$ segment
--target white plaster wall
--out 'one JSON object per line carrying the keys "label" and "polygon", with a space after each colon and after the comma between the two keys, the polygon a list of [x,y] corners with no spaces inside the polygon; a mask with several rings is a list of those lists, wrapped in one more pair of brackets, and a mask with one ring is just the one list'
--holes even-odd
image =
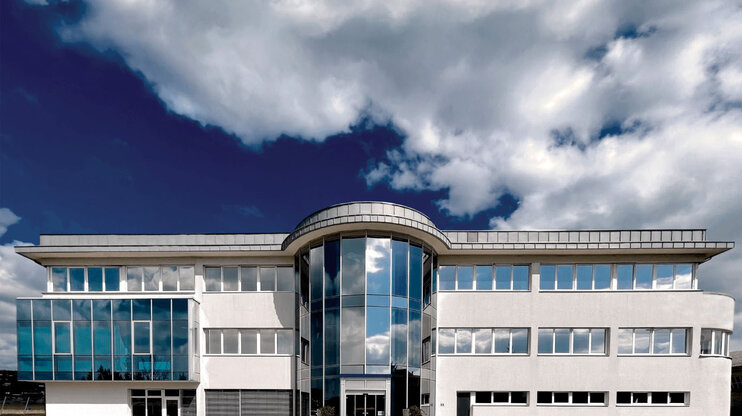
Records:
{"label": "white plaster wall", "polygon": [[[474,406],[474,415],[517,414],[582,415],[601,413],[636,415],[643,414],[684,414],[729,415],[731,360],[720,357],[699,357],[701,328],[707,327],[731,330],[733,325],[734,300],[727,296],[697,291],[681,292],[658,291],[646,292],[530,292],[438,292],[438,327],[529,327],[531,332],[529,356],[482,356],[438,355],[436,365],[436,416],[456,415],[456,391],[530,391],[529,407]],[[666,327],[691,327],[690,356],[678,357],[617,356],[617,332],[619,327]],[[608,356],[538,356],[537,351],[537,331],[539,327],[609,327]],[[615,407],[615,391],[690,391],[690,407]],[[607,391],[609,405],[605,408],[536,406],[536,391]]]}
{"label": "white plaster wall", "polygon": [[198,385],[194,383],[114,382],[47,382],[46,387],[46,415],[51,416],[70,416],[93,415],[118,416],[131,416],[131,410],[129,400],[129,389],[196,389]]}
{"label": "white plaster wall", "polygon": [[203,370],[201,384],[202,389],[292,389],[292,381],[291,356],[201,356]]}
{"label": "white plaster wall", "polygon": [[201,300],[201,328],[293,328],[294,324],[295,296],[293,292],[203,292]]}

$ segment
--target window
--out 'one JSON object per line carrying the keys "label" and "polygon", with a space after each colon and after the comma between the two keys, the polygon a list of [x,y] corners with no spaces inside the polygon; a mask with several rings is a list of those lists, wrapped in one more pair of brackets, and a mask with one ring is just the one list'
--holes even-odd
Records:
{"label": "window", "polygon": [[684,328],[620,328],[618,334],[618,354],[623,355],[687,355],[687,335],[688,329]]}
{"label": "window", "polygon": [[422,362],[425,363],[430,361],[431,357],[431,339],[432,338],[428,337],[422,341]]}
{"label": "window", "polygon": [[439,341],[438,353],[443,354],[528,354],[528,328],[460,328],[456,329],[438,329]]}
{"label": "window", "polygon": [[194,266],[186,266],[169,265],[165,266],[127,266],[126,270],[127,290],[130,291],[189,291],[194,290],[195,286]]}
{"label": "window", "polygon": [[561,354],[584,355],[606,355],[606,347],[605,342],[607,329],[603,328],[539,328],[538,333],[538,354]]}
{"label": "window", "polygon": [[206,266],[204,268],[205,287],[207,292],[236,292],[240,291],[244,292],[253,291],[294,291],[294,281],[295,279],[293,266],[243,266],[239,267],[235,266],[216,266],[212,267]]}
{"label": "window", "polygon": [[[688,290],[693,289],[693,264],[593,264],[557,265],[543,264],[540,270],[540,290],[609,290],[613,288],[617,290]],[[616,283],[612,283],[614,276]]]}
{"label": "window", "polygon": [[665,406],[686,406],[688,403],[690,393],[686,392],[617,392],[616,401],[617,405]]}
{"label": "window", "polygon": [[196,416],[196,390],[182,390],[170,389],[166,390],[152,389],[135,389],[130,391],[130,397],[132,413],[133,416],[161,416],[164,409],[168,415],[175,414],[179,414],[183,416]]}
{"label": "window", "polygon": [[207,340],[207,349],[206,354],[215,355],[286,355],[293,354],[294,340],[292,330],[288,329],[204,329]]}
{"label": "window", "polygon": [[440,290],[459,290],[463,291],[472,290],[482,291],[497,290],[520,290],[525,291],[529,290],[530,273],[530,269],[528,265],[491,265],[461,266],[440,266],[438,270]]}
{"label": "window", "polygon": [[569,392],[551,392],[539,391],[537,394],[537,404],[565,405],[580,406],[606,406],[606,392],[587,392],[583,391]]}
{"label": "window", "polygon": [[479,391],[474,393],[474,405],[480,405],[484,404],[491,405],[528,405],[528,391],[511,391],[513,392],[505,391]]}
{"label": "window", "polygon": [[51,285],[52,291],[66,292],[69,291],[89,291],[93,292],[108,291],[119,291],[119,267],[50,267],[49,277]]}
{"label": "window", "polygon": [[700,355],[707,355],[722,356],[729,357],[729,350],[730,332],[718,329],[713,329],[703,328],[701,331],[701,344]]}

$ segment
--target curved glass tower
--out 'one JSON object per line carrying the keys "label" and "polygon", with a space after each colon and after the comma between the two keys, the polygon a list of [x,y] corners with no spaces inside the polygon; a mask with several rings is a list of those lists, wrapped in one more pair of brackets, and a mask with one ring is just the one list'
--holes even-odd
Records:
{"label": "curved glass tower", "polygon": [[[308,358],[311,411],[323,406],[333,406],[339,415],[341,399],[347,414],[355,414],[357,410],[372,411],[376,415],[388,409],[394,414],[401,414],[403,409],[420,404],[423,339],[429,342],[431,324],[428,318],[427,334],[423,334],[423,292],[430,293],[435,254],[429,247],[401,235],[369,234],[338,235],[315,242],[301,251],[298,259],[302,289],[307,287],[308,295],[302,290],[301,332],[308,342]],[[350,388],[344,388],[346,380],[387,382],[387,395],[349,394]],[[307,376],[299,372],[299,379]]]}

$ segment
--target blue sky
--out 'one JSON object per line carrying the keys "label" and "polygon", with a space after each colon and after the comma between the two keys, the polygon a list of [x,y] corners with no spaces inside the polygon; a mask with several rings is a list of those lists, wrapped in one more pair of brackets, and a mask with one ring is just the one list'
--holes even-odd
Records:
{"label": "blue sky", "polygon": [[[288,232],[312,210],[351,200],[385,200],[407,205],[426,213],[442,229],[707,228],[712,240],[742,241],[742,33],[738,29],[742,11],[734,1],[608,1],[602,2],[405,0],[396,2],[319,0],[308,3],[285,0],[265,1],[13,0],[0,2],[0,287],[0,316],[12,316],[14,297],[37,294],[43,284],[43,269],[14,254],[13,244],[36,244],[40,233],[185,233]],[[735,249],[700,268],[701,287],[742,298],[742,251]],[[0,367],[14,365],[13,322],[0,319]],[[742,326],[742,301],[734,318]],[[742,335],[737,334],[733,345],[742,349]]]}

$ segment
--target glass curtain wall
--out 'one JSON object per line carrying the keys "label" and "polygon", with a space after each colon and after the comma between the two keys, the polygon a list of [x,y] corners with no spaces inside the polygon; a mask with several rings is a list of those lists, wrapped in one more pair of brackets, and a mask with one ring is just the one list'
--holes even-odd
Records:
{"label": "glass curtain wall", "polygon": [[420,404],[423,333],[422,318],[424,275],[426,282],[425,292],[429,297],[433,264],[431,251],[404,238],[370,234],[330,238],[312,246],[300,255],[300,259],[309,259],[309,271],[306,283],[299,286],[310,290],[300,295],[309,299],[310,313],[309,325],[311,390],[311,411],[323,406],[332,406],[340,410],[340,379],[344,377],[391,377],[391,406],[393,414],[401,414],[403,408]]}
{"label": "glass curtain wall", "polygon": [[188,356],[189,333],[188,328],[189,299],[19,299],[17,303],[19,380],[185,380],[189,379]]}

